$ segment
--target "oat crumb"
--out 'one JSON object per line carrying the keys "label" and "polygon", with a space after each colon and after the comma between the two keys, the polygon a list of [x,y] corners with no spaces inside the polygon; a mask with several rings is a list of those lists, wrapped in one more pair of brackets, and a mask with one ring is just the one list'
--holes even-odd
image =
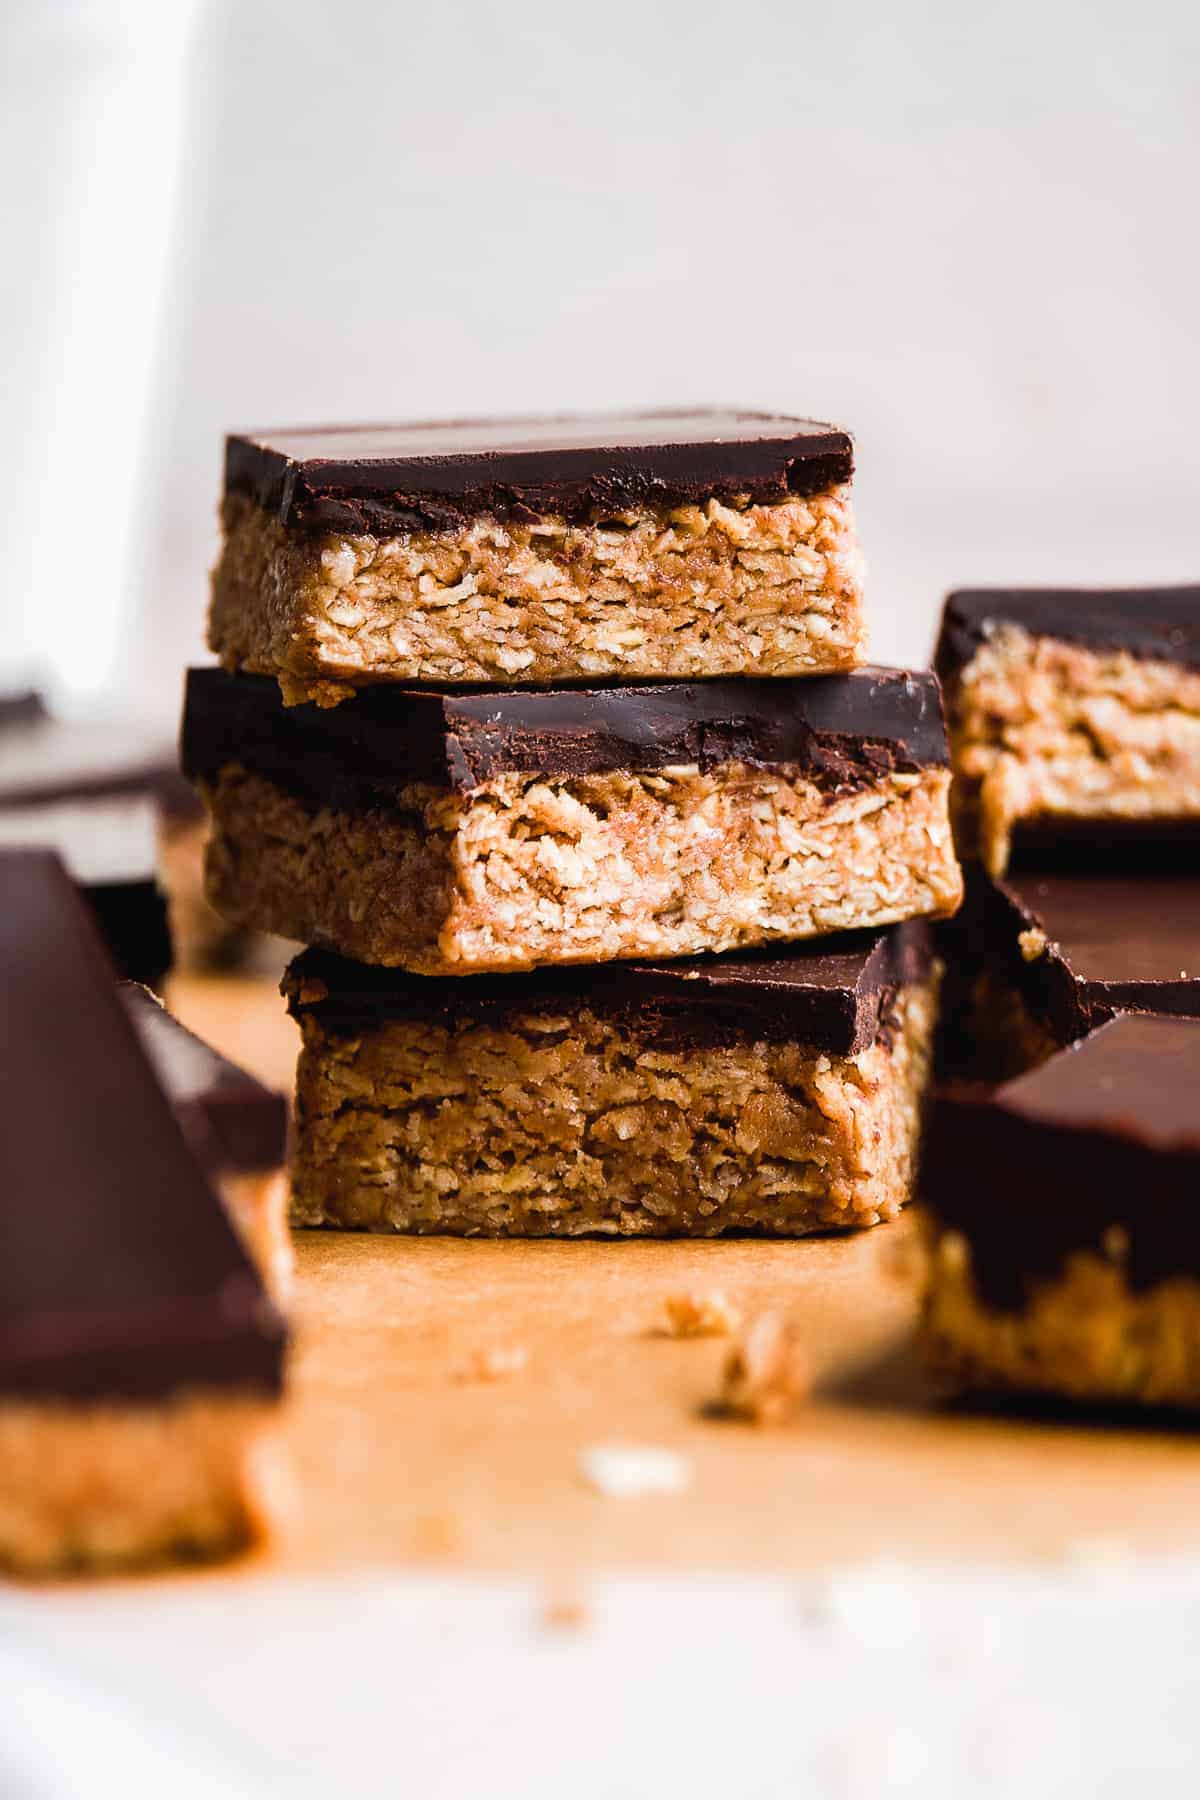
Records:
{"label": "oat crumb", "polygon": [[1046,953],[1049,941],[1045,932],[1037,927],[1032,927],[1018,934],[1018,943],[1023,959],[1027,962],[1035,961]]}
{"label": "oat crumb", "polygon": [[715,1290],[705,1293],[679,1291],[666,1296],[664,1303],[665,1324],[663,1334],[675,1338],[693,1338],[731,1335],[740,1325],[740,1316],[723,1292]]}
{"label": "oat crumb", "polygon": [[489,1382],[506,1379],[523,1371],[528,1363],[528,1352],[524,1347],[515,1345],[476,1349],[458,1372],[458,1379],[467,1382]]}
{"label": "oat crumb", "polygon": [[551,1631],[579,1631],[587,1628],[591,1622],[591,1609],[584,1595],[570,1589],[552,1589],[543,1596],[539,1607],[538,1620],[543,1629]]}
{"label": "oat crumb", "polygon": [[811,1369],[795,1319],[769,1312],[756,1319],[748,1326],[726,1360],[722,1389],[715,1409],[724,1415],[763,1425],[780,1423],[811,1394]]}

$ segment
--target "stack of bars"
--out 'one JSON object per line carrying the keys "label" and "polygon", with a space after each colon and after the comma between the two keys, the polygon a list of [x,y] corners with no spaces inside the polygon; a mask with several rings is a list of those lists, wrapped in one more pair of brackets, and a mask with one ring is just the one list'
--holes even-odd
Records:
{"label": "stack of bars", "polygon": [[944,683],[954,767],[953,812],[968,870],[966,904],[946,933],[948,978],[941,1056],[944,1085],[931,1119],[923,1187],[931,1246],[923,1340],[934,1365],[968,1388],[1036,1392],[1079,1399],[1200,1407],[1200,1224],[1194,1203],[1200,1167],[1200,587],[1149,590],[960,592],[947,600],[936,661]]}
{"label": "stack of bars", "polygon": [[949,767],[938,685],[933,675],[863,667],[862,569],[850,514],[851,441],[843,430],[797,418],[704,412],[288,433],[231,439],[209,639],[223,666],[189,675],[183,760],[210,810],[209,897],[229,921],[307,942],[284,982],[304,1039],[298,1075],[293,1220],[305,1226],[501,1235],[796,1233],[875,1223],[908,1199],[937,998],[928,920],[953,914],[962,894],[948,820]]}

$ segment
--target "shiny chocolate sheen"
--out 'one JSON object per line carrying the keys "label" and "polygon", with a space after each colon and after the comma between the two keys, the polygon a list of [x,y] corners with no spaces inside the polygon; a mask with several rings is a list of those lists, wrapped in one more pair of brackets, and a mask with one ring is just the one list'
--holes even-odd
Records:
{"label": "shiny chocolate sheen", "polygon": [[[964,908],[944,929],[948,960],[969,974],[987,966],[1020,992],[1029,1007],[1064,1044],[1122,1011],[1200,1018],[1200,854],[1182,843],[1173,853],[1149,864],[1145,873],[1129,877],[1094,872],[1090,867],[1069,873],[1060,867],[1016,870],[997,880],[975,866],[968,869]],[[1034,930],[1048,940],[1041,955],[1025,957],[1020,935]]]}
{"label": "shiny chocolate sheen", "polygon": [[732,762],[797,769],[827,788],[853,790],[896,771],[911,772],[947,762],[939,686],[931,674],[869,668],[850,674],[799,679],[723,680],[571,689],[486,691],[367,688],[336,707],[285,706],[272,679],[201,668],[189,671],[182,734],[182,765],[193,780],[213,779],[221,769],[235,763],[317,803],[361,808],[386,804],[397,789],[418,781],[466,793],[504,772],[570,777],[614,771],[653,772],[684,764],[709,769]]}
{"label": "shiny chocolate sheen", "polygon": [[591,965],[500,976],[426,977],[362,965],[321,950],[307,950],[291,964],[283,983],[293,1015],[313,1014],[334,1035],[353,1035],[393,1019],[414,1019],[458,1030],[479,1022],[499,1026],[518,1015],[573,1015],[582,1008],[620,1023],[646,1043],[664,1047],[700,1047],[750,1041],[796,1042],[834,1056],[854,1054],[890,1032],[890,1007],[897,989],[929,977],[932,935],[926,923],[915,921],[885,929],[842,934],[789,950],[668,962]]}
{"label": "shiny chocolate sheen", "polygon": [[208,1179],[194,1156],[125,1010],[91,920],[60,861],[49,851],[16,851],[0,855],[0,985],[7,1052],[0,1073],[0,1175],[5,1199],[0,1237],[0,1395],[19,1399],[160,1401],[194,1389],[276,1392],[280,1388],[284,1330]]}
{"label": "shiny chocolate sheen", "polygon": [[806,419],[737,410],[700,410],[477,420],[286,430],[230,436],[226,445],[226,493],[248,496],[287,527],[301,531],[393,535],[420,530],[455,529],[477,515],[530,522],[550,514],[581,522],[637,508],[670,506],[743,496],[760,503],[815,493],[851,479],[853,442],[842,428]]}
{"label": "shiny chocolate sheen", "polygon": [[1085,648],[1127,652],[1141,659],[1169,661],[1200,670],[1200,585],[1183,585],[1170,587],[1121,589],[1008,589],[966,590],[950,593],[945,602],[933,666],[948,685],[998,626],[1017,625],[1033,636],[1051,638]]}
{"label": "shiny chocolate sheen", "polygon": [[265,1086],[247,1071],[226,1059],[175,1019],[144,987],[128,981],[118,991],[146,1052],[192,1146],[210,1175],[264,1171],[281,1166],[286,1155],[287,1105],[283,1095]]}
{"label": "shiny chocolate sheen", "polygon": [[939,1228],[959,1231],[970,1245],[973,1281],[985,1303],[1004,1312],[1022,1309],[1038,1282],[1056,1279],[1072,1252],[1111,1253],[1113,1226],[1129,1241],[1123,1269],[1132,1289],[1143,1291],[1175,1276],[1200,1277],[1200,1021],[1123,1015],[1110,1021],[1085,1039],[983,1098],[937,1096],[923,1154],[921,1196]]}

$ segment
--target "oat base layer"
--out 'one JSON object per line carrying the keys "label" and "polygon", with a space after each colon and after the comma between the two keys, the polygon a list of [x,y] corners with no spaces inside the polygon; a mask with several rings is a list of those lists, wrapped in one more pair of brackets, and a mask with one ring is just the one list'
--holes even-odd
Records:
{"label": "oat base layer", "polygon": [[363,684],[380,680],[549,683],[590,678],[669,678],[751,674],[783,676],[851,669],[863,660],[862,565],[847,486],[766,505],[717,503],[634,510],[580,526],[550,515],[528,524],[481,517],[460,530],[395,537],[296,535],[244,496],[230,496],[223,505],[224,545],[213,581],[208,642],[227,669],[276,675],[287,702],[335,703]]}
{"label": "oat base layer", "polygon": [[40,1575],[152,1565],[182,1558],[211,1559],[238,1552],[265,1537],[274,1508],[278,1478],[270,1432],[272,1409],[264,1402],[198,1393],[175,1402],[82,1404],[21,1402],[0,1404],[0,1566],[19,1574]]}
{"label": "oat base layer", "polygon": [[208,859],[208,892],[215,907],[232,922],[331,948],[357,960],[433,974],[528,968],[544,964],[685,956],[953,912],[961,899],[961,878],[951,844],[945,769],[893,775],[846,794],[832,795],[798,772],[732,763],[703,774],[693,766],[645,776],[619,771],[571,780],[506,774],[465,796],[423,786],[400,791],[392,808],[356,813],[315,808],[237,766],[225,769],[205,794],[215,822]]}
{"label": "oat base layer", "polygon": [[972,1277],[969,1246],[957,1231],[945,1231],[931,1245],[921,1331],[922,1349],[932,1369],[966,1391],[1024,1392],[1082,1400],[1200,1407],[1200,1281],[1179,1276],[1141,1292],[1129,1287],[1120,1259],[1085,1251],[1070,1256],[1060,1277],[1041,1281],[1021,1311],[1010,1313],[984,1305]]}
{"label": "oat base layer", "polygon": [[513,1014],[503,1027],[391,1021],[358,1037],[336,1036],[307,1013],[298,1076],[293,1221],[296,1225],[492,1236],[712,1236],[737,1229],[792,1236],[822,1229],[867,1226],[895,1215],[910,1196],[922,1099],[928,1079],[936,990],[932,982],[900,991],[885,1038],[854,1056],[829,1058],[807,1046],[755,1043],[659,1050],[586,1008],[561,1016]]}
{"label": "oat base layer", "polygon": [[978,854],[994,877],[1005,873],[1014,831],[1023,822],[1055,817],[1117,822],[1200,818],[1200,673],[1170,662],[1137,659],[1125,651],[1089,650],[1005,624],[983,644],[947,692],[948,721],[955,774],[956,828],[964,854]]}

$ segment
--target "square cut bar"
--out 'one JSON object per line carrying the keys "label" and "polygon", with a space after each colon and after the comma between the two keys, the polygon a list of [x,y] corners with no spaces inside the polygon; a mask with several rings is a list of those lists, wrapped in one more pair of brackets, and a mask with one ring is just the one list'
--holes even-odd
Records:
{"label": "square cut bar", "polygon": [[993,874],[1004,874],[1014,842],[1072,821],[1093,826],[1200,820],[1200,585],[1170,588],[1117,590],[988,590],[953,593],[946,601],[934,664],[943,682],[955,780],[955,825],[963,855],[978,855]]}
{"label": "square cut bar", "polygon": [[894,1215],[909,1197],[921,1105],[929,1064],[936,986],[928,926],[914,922],[881,932],[852,934],[781,956],[560,970],[461,981],[370,968],[312,950],[300,956],[284,980],[303,1038],[298,1083],[293,1222],[299,1225],[494,1236],[712,1236],[735,1229],[793,1236],[821,1229],[869,1225]]}
{"label": "square cut bar", "polygon": [[921,1191],[930,1248],[921,1340],[932,1365],[968,1389],[1025,1391],[1078,1399],[1200,1407],[1200,1021],[1126,1015],[981,1101],[940,1097],[935,1104],[923,1160]]}
{"label": "square cut bar", "polygon": [[227,440],[222,552],[214,576],[208,641],[226,668],[277,676],[287,700],[334,704],[358,686],[384,681],[537,685],[583,680],[798,674],[844,670],[863,660],[862,567],[850,509],[852,441],[841,428],[803,419],[748,412],[707,410],[284,431]]}
{"label": "square cut bar", "polygon": [[978,865],[968,871],[964,908],[944,929],[943,949],[948,972],[943,992],[940,1072],[951,1079],[1004,1079],[1030,1067],[1123,1011],[1200,1018],[1200,843],[1161,847],[1156,861],[1147,847],[1139,859],[1143,872],[1133,879],[1095,870],[1106,863],[1102,851],[1075,868],[1027,868],[993,881]]}
{"label": "square cut bar", "polygon": [[935,677],[884,670],[792,681],[680,683],[641,688],[443,694],[376,688],[335,709],[283,706],[273,682],[209,669],[189,676],[183,738],[185,770],[200,783],[214,820],[207,875],[212,904],[233,922],[330,948],[361,961],[433,974],[518,969],[549,963],[692,955],[954,911],[962,886],[949,831],[945,739]]}
{"label": "square cut bar", "polygon": [[28,1573],[224,1554],[253,1541],[265,1529],[270,1467],[267,1434],[280,1389],[285,1332],[142,1047],[89,917],[59,860],[50,852],[11,852],[0,857],[0,993],[6,1045],[0,1099],[0,1564]]}
{"label": "square cut bar", "polygon": [[224,1057],[175,1019],[147,988],[124,982],[118,990],[163,1090],[167,1095],[192,1149],[216,1187],[234,1225],[274,1296],[284,1298],[290,1289],[293,1255],[287,1224],[288,1192],[286,1169],[288,1109],[285,1097]]}

